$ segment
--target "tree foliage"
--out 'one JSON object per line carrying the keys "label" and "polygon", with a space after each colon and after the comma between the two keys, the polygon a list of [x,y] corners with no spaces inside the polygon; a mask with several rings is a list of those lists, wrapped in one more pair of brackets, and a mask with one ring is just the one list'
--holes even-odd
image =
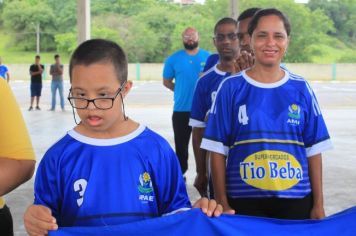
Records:
{"label": "tree foliage", "polygon": [[313,10],[319,9],[325,13],[332,21],[334,25],[336,30],[328,34],[333,35],[341,39],[347,43],[349,42],[351,46],[356,47],[355,42],[356,44],[356,0],[333,0],[329,1],[323,0],[310,0],[308,4],[309,8]]}
{"label": "tree foliage", "polygon": [[[210,51],[215,51],[212,41],[214,24],[221,18],[229,15],[229,0],[206,0],[205,5],[197,4],[188,6],[175,4],[167,0],[137,0],[133,1],[121,0],[91,0],[91,26],[92,38],[104,38],[114,40],[124,47],[130,62],[161,62],[172,52],[182,48],[181,33],[187,26],[193,26],[199,31],[200,39],[200,46]],[[329,45],[337,45],[341,48],[352,47],[356,36],[355,27],[356,15],[355,0],[311,0],[308,5],[295,4],[293,0],[239,0],[239,11],[251,7],[276,7],[283,11],[290,19],[292,26],[291,42],[285,61],[290,62],[312,62],[317,56],[322,57]],[[18,49],[34,51],[36,43],[35,30],[39,22],[41,30],[41,50],[54,51],[70,54],[77,45],[76,12],[76,1],[70,0],[59,1],[55,0],[7,0],[0,4],[0,27],[5,27],[6,31],[12,34],[14,39],[11,46]],[[349,49],[340,59],[344,61],[354,57]]]}

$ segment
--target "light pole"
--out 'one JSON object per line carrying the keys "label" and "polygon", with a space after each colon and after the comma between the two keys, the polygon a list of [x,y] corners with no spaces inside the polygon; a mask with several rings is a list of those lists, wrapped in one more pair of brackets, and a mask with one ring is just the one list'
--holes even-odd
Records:
{"label": "light pole", "polygon": [[40,23],[38,22],[36,26],[36,54],[39,55],[40,53]]}

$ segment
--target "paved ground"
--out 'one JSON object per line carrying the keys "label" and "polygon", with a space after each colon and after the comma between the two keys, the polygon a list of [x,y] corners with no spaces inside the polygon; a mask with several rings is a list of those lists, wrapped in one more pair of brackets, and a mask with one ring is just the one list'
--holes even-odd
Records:
{"label": "paved ground", "polygon": [[[349,207],[356,205],[356,159],[355,155],[356,151],[356,83],[322,83],[312,83],[322,109],[335,148],[323,155],[325,208],[328,215],[332,214]],[[50,107],[50,87],[48,82],[44,84],[43,94],[41,103],[42,111],[27,111],[29,104],[29,82],[13,81],[11,85],[20,105],[29,130],[36,153],[39,162],[48,147],[65,134],[65,132],[73,127],[74,123],[69,104],[67,102],[65,113],[59,110],[54,112],[48,111]],[[147,82],[136,82],[134,87],[127,100],[126,105],[127,109],[126,113],[132,118],[148,126],[162,135],[173,145],[173,136],[171,126],[172,94],[157,81]],[[6,196],[7,203],[12,211],[15,223],[15,235],[26,235],[22,221],[22,216],[25,209],[33,200],[33,179]],[[194,201],[199,196],[192,186],[194,179],[194,160],[191,149],[190,166],[187,176],[187,184],[190,197]],[[66,82],[64,91],[68,91],[69,86]]]}

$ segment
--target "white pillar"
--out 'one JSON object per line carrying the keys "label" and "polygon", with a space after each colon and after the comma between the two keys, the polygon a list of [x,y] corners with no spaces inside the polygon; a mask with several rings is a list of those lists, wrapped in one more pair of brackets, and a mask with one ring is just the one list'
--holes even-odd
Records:
{"label": "white pillar", "polygon": [[77,0],[77,18],[78,38],[78,45],[86,40],[90,39],[90,34],[91,36],[90,29],[90,22],[91,24],[90,15],[90,0]]}
{"label": "white pillar", "polygon": [[237,20],[238,14],[238,0],[230,0],[230,17],[236,20]]}

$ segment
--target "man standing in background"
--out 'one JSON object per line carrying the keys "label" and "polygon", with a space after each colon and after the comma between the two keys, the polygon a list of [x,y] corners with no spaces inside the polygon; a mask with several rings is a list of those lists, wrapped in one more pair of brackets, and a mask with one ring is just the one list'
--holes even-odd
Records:
{"label": "man standing in background", "polygon": [[62,111],[64,111],[64,106],[63,87],[63,63],[62,65],[60,61],[60,57],[57,53],[54,57],[55,61],[55,64],[52,64],[50,68],[50,75],[52,76],[51,89],[52,96],[51,109],[49,110],[53,111],[55,110],[56,102],[56,92],[58,88],[58,90],[60,98],[60,103]]}
{"label": "man standing in background", "polygon": [[31,93],[31,104],[28,110],[30,111],[33,110],[33,103],[36,97],[36,110],[40,110],[39,103],[41,95],[42,87],[42,74],[44,69],[44,65],[40,64],[40,56],[38,55],[36,55],[35,60],[35,64],[32,64],[30,67],[31,83],[30,87]]}
{"label": "man standing in background", "polygon": [[164,86],[174,92],[174,104],[172,120],[173,126],[175,145],[175,150],[178,157],[183,175],[188,170],[188,151],[190,136],[192,130],[188,123],[189,123],[190,114],[195,86],[200,74],[204,68],[205,62],[210,53],[205,50],[199,48],[199,36],[197,30],[191,27],[187,27],[182,34],[182,40],[185,49],[180,50],[174,53],[166,59],[163,71],[163,82]]}
{"label": "man standing in background", "polygon": [[8,81],[6,82],[9,82],[10,78],[9,70],[8,70],[7,66],[2,64],[2,59],[0,56],[0,77]]}

